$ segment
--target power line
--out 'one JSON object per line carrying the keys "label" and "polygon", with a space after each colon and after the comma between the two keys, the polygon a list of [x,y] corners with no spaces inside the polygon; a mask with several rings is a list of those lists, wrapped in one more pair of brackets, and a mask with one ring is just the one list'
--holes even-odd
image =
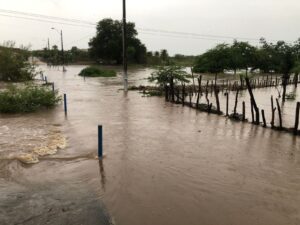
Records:
{"label": "power line", "polygon": [[260,39],[256,38],[249,38],[239,37],[227,36],[215,35],[203,34],[195,33],[181,32],[165,30],[154,29],[144,28],[136,28],[143,31],[148,31],[152,32],[161,33],[173,34],[180,35],[193,36],[200,37],[215,38],[232,39],[232,40],[237,39],[253,41],[257,41]]}
{"label": "power line", "polygon": [[214,41],[219,41],[224,42],[229,41],[224,39],[209,38],[205,38],[190,36],[181,36],[161,33],[157,33],[141,31],[139,33],[147,35],[157,36],[170,37],[176,38],[193,39],[203,40]]}
{"label": "power line", "polygon": [[89,21],[87,21],[76,19],[72,19],[59,17],[44,15],[40,14],[30,13],[25,12],[17,11],[10,10],[0,9],[0,12],[4,13],[15,14],[23,15],[27,16],[36,17],[45,18],[55,20],[62,20],[66,21],[73,22],[81,23],[91,25],[96,25],[96,24]]}
{"label": "power line", "polygon": [[[0,13],[1,12],[6,14],[0,14],[0,16],[3,16],[16,18],[36,21],[41,22],[61,24],[70,26],[74,26],[90,28],[94,28],[97,24],[90,21],[81,20],[77,19],[74,19],[59,17],[45,15],[11,10],[0,9]],[[189,38],[202,40],[223,41],[228,41],[228,39],[233,40],[258,41],[261,39],[259,38],[241,37],[221,35],[202,34],[198,33],[192,33],[179,31],[175,31],[159,29],[146,28],[136,27],[141,33],[144,32],[144,34],[154,35],[156,34],[162,36],[173,35],[168,37],[185,38]],[[276,42],[279,40],[271,40],[270,41]],[[6,15],[8,13],[13,15]]]}
{"label": "power line", "polygon": [[67,23],[63,22],[47,20],[34,18],[18,16],[2,14],[0,12],[0,16],[9,17],[13,18],[29,20],[34,21],[40,22],[60,24],[64,25],[80,27],[91,28],[95,28],[95,26],[91,26],[76,24]]}

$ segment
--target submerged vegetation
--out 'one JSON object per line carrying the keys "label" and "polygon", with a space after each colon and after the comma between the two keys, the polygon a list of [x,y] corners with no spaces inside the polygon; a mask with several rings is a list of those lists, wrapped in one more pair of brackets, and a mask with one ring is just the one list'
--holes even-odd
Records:
{"label": "submerged vegetation", "polygon": [[168,66],[162,66],[158,67],[157,71],[153,72],[151,76],[147,79],[151,82],[155,82],[160,86],[165,87],[163,86],[170,85],[180,83],[189,83],[189,81],[187,78],[188,74],[185,70],[184,72],[184,67],[179,66],[175,65],[170,65]]}
{"label": "submerged vegetation", "polygon": [[90,66],[88,67],[83,69],[79,74],[80,76],[89,77],[115,77],[116,75],[116,71],[112,70],[104,69],[94,66]]}
{"label": "submerged vegetation", "polygon": [[21,86],[11,85],[5,90],[0,92],[0,113],[21,113],[32,112],[44,107],[48,108],[52,107],[58,103],[62,99],[59,97],[57,92],[54,92],[45,86],[35,86],[31,84],[26,84],[25,86]]}

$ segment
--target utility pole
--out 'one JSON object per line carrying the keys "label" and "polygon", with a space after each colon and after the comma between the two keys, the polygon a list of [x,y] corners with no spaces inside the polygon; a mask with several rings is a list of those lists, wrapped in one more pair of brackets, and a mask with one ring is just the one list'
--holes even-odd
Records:
{"label": "utility pole", "polygon": [[62,54],[63,68],[63,72],[65,72],[66,71],[65,66],[65,59],[64,54],[63,39],[63,33],[61,29],[61,44]]}
{"label": "utility pole", "polygon": [[63,34],[62,30],[59,32],[56,28],[53,27],[50,29],[54,30],[59,34],[60,34],[61,40],[61,44],[62,58],[63,72],[66,72],[65,65],[64,49],[63,46]]}
{"label": "utility pole", "polygon": [[124,91],[127,92],[128,90],[128,76],[127,72],[128,68],[127,61],[127,35],[126,18],[126,0],[123,0],[123,65],[124,87]]}

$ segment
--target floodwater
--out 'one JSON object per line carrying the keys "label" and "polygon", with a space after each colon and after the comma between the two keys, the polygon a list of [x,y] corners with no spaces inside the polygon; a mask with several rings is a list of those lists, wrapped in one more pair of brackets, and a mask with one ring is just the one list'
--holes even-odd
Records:
{"label": "floodwater", "polygon": [[[98,224],[147,225],[214,225],[218,224],[231,225],[287,225],[300,224],[300,142],[299,137],[249,124],[230,121],[224,117],[195,111],[194,109],[164,102],[164,99],[155,97],[147,98],[136,92],[130,92],[125,96],[121,90],[122,80],[120,75],[116,78],[91,78],[85,79],[76,76],[83,66],[71,66],[65,74],[55,69],[44,69],[49,81],[53,81],[61,93],[67,93],[68,103],[68,114],[66,118],[61,105],[52,110],[45,110],[30,114],[0,117],[0,224],[79,224],[94,225]],[[104,160],[99,162],[95,157],[97,150],[97,125],[102,123],[104,131]],[[130,71],[130,85],[138,85],[144,82],[145,74],[150,73],[148,69]],[[261,104],[269,104],[269,97],[266,101],[262,96],[270,96],[269,92],[275,90],[261,89],[254,92]],[[40,161],[34,164],[22,163],[19,158],[23,154],[31,154]],[[294,102],[285,104],[293,109],[284,111],[293,114]],[[285,121],[294,121],[286,114]],[[43,148],[42,154],[34,150]],[[247,98],[245,93],[239,101]]]}

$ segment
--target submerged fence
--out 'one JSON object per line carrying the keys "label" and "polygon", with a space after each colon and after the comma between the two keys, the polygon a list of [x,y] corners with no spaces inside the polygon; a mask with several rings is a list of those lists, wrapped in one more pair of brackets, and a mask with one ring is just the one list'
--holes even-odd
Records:
{"label": "submerged fence", "polygon": [[[236,121],[249,122],[253,124],[271,128],[275,130],[284,131],[299,135],[300,131],[298,130],[299,124],[300,102],[297,102],[295,109],[296,113],[295,112],[294,127],[284,127],[282,116],[282,109],[278,98],[270,97],[271,117],[268,124],[265,109],[260,109],[256,103],[254,94],[251,89],[267,87],[277,87],[282,85],[282,81],[277,77],[271,77],[267,79],[242,79],[238,81],[231,82],[222,80],[206,81],[206,85],[203,86],[202,78],[201,75],[198,79],[198,84],[193,83],[193,85],[186,86],[185,84],[175,86],[172,81],[170,85],[165,86],[165,99],[170,102],[193,108],[197,110],[224,116]],[[238,98],[242,90],[248,90],[250,97],[251,120],[249,121],[246,117],[246,105],[244,100],[242,103],[242,112],[237,112]],[[224,92],[226,104],[225,113],[221,111],[219,95],[220,91]],[[235,91],[233,112],[229,113],[229,91]],[[294,76],[294,79],[287,80],[286,85],[294,84],[296,88],[299,81],[298,76]],[[278,115],[278,125],[275,125],[275,116]],[[214,97],[215,101],[208,97],[209,92]]]}

